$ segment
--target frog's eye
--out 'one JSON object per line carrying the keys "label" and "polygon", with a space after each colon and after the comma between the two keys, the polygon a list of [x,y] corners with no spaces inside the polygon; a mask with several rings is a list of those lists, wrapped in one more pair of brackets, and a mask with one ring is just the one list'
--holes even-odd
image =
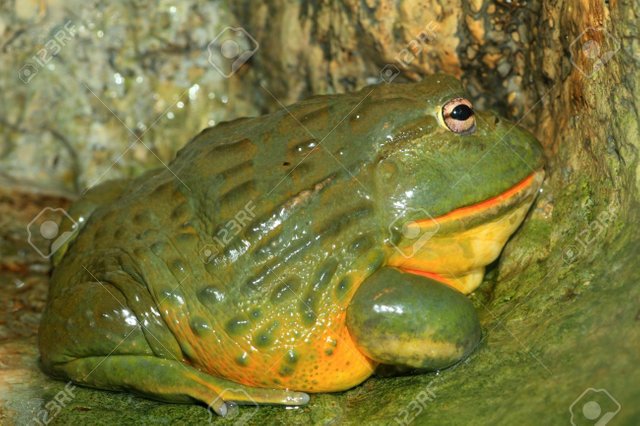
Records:
{"label": "frog's eye", "polygon": [[464,135],[472,133],[475,129],[475,117],[471,102],[464,98],[456,98],[447,102],[442,109],[442,118],[447,128],[455,133]]}

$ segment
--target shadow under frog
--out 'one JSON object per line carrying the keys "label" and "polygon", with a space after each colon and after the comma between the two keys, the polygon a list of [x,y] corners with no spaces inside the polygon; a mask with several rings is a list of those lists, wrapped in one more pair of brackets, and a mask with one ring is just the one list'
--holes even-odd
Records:
{"label": "shadow under frog", "polygon": [[301,405],[309,401],[308,393],[342,391],[363,382],[381,364],[430,370],[445,368],[468,356],[482,337],[477,316],[466,295],[480,285],[485,266],[494,261],[531,206],[543,178],[543,155],[538,142],[526,131],[492,113],[474,111],[456,78],[436,74],[418,83],[375,85],[350,94],[314,97],[265,116],[235,120],[205,130],[189,142],[166,168],[150,171],[135,179],[108,182],[93,188],[69,211],[81,228],[55,254],[50,293],[40,329],[40,350],[43,368],[52,375],[96,388],[129,391],[166,402],[203,402],[224,416],[228,402]]}

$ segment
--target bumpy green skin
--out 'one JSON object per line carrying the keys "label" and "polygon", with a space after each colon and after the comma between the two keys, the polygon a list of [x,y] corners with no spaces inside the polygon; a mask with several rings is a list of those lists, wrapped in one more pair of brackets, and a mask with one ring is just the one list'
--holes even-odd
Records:
{"label": "bumpy green skin", "polygon": [[[466,358],[479,342],[482,334],[477,314],[473,304],[462,294],[446,285],[427,278],[402,272],[394,268],[382,268],[371,276],[361,286],[352,300],[348,310],[347,323],[350,330],[359,347],[370,357],[381,363],[430,370],[436,370],[448,367],[462,359]],[[404,351],[396,350],[403,347]]]}
{"label": "bumpy green skin", "polygon": [[[71,212],[81,226],[75,237],[56,256],[49,297],[40,328],[41,359],[45,371],[94,387],[133,391],[168,401],[200,400],[207,403],[229,384],[220,377],[266,388],[288,388],[317,391],[323,387],[309,372],[327,365],[322,348],[315,354],[305,342],[323,343],[328,330],[336,334],[344,332],[344,313],[361,282],[385,265],[392,248],[388,225],[400,216],[407,221],[423,218],[424,210],[434,217],[504,192],[543,165],[542,149],[532,135],[491,113],[477,113],[477,131],[462,137],[439,125],[435,117],[446,101],[465,95],[457,79],[438,74],[415,84],[380,84],[349,94],[311,98],[266,116],[236,120],[206,129],[183,148],[169,167],[151,171],[127,183],[107,184],[93,189]],[[262,402],[300,403],[305,397],[282,392],[254,397]],[[324,389],[347,388],[349,381],[332,384],[333,371],[323,371]],[[147,375],[152,368],[164,374]],[[266,369],[273,364],[277,375]]]}

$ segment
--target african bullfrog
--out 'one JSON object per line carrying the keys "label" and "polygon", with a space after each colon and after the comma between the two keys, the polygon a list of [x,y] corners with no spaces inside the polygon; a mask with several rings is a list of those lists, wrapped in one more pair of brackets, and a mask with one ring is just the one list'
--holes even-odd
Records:
{"label": "african bullfrog", "polygon": [[542,147],[531,134],[492,113],[475,111],[455,78],[437,74],[417,83],[373,85],[349,94],[312,97],[262,117],[236,119],[204,130],[184,147],[170,164],[130,180],[111,181],[92,188],[69,212],[78,222],[72,238],[55,253],[50,292],[40,331],[40,349],[43,368],[50,374],[92,387],[133,392],[169,402],[203,402],[224,416],[228,402],[305,405],[309,393],[340,391],[358,385],[384,364],[430,371],[445,368],[468,356],[482,335],[475,309],[466,296],[481,283],[486,265],[494,261],[531,206],[544,176]]}

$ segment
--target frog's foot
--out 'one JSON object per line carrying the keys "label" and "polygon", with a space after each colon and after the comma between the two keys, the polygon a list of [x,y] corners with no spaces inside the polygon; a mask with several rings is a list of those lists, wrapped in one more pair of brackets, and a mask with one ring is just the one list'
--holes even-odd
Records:
{"label": "frog's foot", "polygon": [[372,359],[381,363],[422,369],[435,370],[448,367],[467,357],[480,341],[481,330],[476,311],[472,304],[464,295],[445,284],[426,277],[405,273],[397,269],[388,267],[381,269],[365,280],[358,289],[348,308],[347,321],[349,331],[361,351]]}
{"label": "frog's foot", "polygon": [[149,398],[170,402],[187,403],[195,400],[206,404],[218,414],[222,416],[226,415],[228,408],[226,402],[241,404],[264,404],[305,405],[310,399],[306,393],[275,389],[253,388],[206,374],[181,362],[151,356],[133,355],[112,355],[110,356],[81,358],[56,366],[55,370],[77,383],[87,386],[119,391],[130,391]]}

